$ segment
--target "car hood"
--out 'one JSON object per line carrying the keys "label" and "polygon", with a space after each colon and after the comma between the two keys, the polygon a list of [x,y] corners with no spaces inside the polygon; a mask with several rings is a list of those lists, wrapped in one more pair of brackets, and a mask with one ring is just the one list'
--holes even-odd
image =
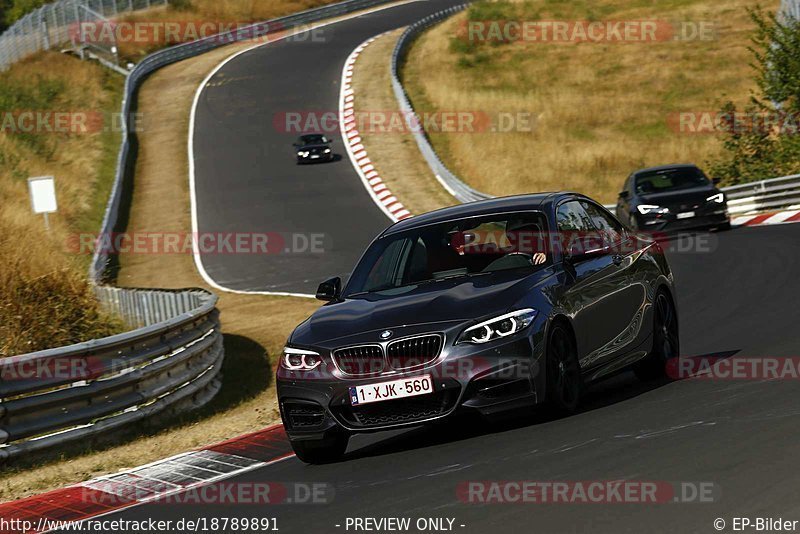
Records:
{"label": "car hood", "polygon": [[298,150],[321,149],[327,148],[330,146],[326,144],[308,144],[310,145],[305,145],[298,147]]}
{"label": "car hood", "polygon": [[397,328],[430,323],[463,322],[505,313],[536,286],[554,274],[555,270],[551,267],[532,273],[521,273],[517,271],[509,271],[400,288],[394,290],[360,295],[321,307],[307,320],[296,328],[289,342],[310,346],[379,330]]}
{"label": "car hood", "polygon": [[687,189],[657,193],[641,194],[640,197],[643,204],[652,204],[667,207],[679,206],[688,209],[701,206],[705,203],[707,198],[720,192],[715,186],[705,186]]}

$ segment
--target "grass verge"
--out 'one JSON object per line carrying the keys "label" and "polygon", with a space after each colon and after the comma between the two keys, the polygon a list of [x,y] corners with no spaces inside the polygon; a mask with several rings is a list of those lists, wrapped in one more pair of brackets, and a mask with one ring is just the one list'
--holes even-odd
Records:
{"label": "grass verge", "polygon": [[[490,132],[465,135],[434,133],[430,136],[435,149],[450,168],[476,189],[497,195],[564,189],[578,190],[605,202],[613,201],[625,177],[636,168],[666,163],[689,162],[704,164],[718,155],[722,148],[719,136],[682,134],[670,126],[671,117],[680,112],[716,112],[725,101],[745,102],[754,86],[748,46],[754,25],[745,8],[756,6],[755,0],[672,0],[655,3],[649,0],[578,0],[571,2],[528,0],[524,2],[483,2],[424,33],[413,46],[402,75],[416,111],[474,110],[496,118],[500,114],[532,113],[534,126],[530,131]],[[544,42],[484,43],[470,45],[461,38],[468,16],[478,20],[605,21],[650,20],[712,24],[713,38],[708,40],[631,43]],[[766,7],[776,9],[779,2],[771,0]]]}
{"label": "grass verge", "polygon": [[[67,245],[73,234],[99,227],[114,175],[113,168],[120,137],[114,116],[118,112],[123,78],[99,66],[53,52],[34,55],[0,75],[0,224],[0,358],[109,335],[124,330],[123,323],[101,311],[85,278],[89,257],[72,255]],[[55,177],[58,212],[49,215],[50,230],[45,229],[43,217],[32,213],[27,184],[28,177],[50,175]]]}
{"label": "grass verge", "polygon": [[[399,116],[400,111],[391,86],[391,71],[389,58],[403,29],[398,29],[379,38],[365,48],[356,61],[352,82],[355,96],[354,109],[357,117],[366,117],[365,126],[359,129],[362,141],[373,164],[390,191],[415,215],[458,203],[436,180],[421,153],[412,135],[395,126],[370,127],[369,116]],[[399,121],[392,121],[393,126]]]}

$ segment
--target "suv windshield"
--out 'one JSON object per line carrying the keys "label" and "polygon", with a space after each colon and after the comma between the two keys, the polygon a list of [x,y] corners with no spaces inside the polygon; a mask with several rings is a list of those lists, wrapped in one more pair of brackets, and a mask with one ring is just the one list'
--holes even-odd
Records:
{"label": "suv windshield", "polygon": [[643,194],[660,192],[683,189],[708,185],[709,181],[700,169],[693,167],[668,169],[643,173],[636,176],[636,191]]}
{"label": "suv windshield", "polygon": [[540,212],[526,211],[449,221],[406,231],[379,239],[369,248],[355,270],[346,291],[346,295],[387,290],[404,286],[427,283],[460,277],[466,277],[513,269],[537,269],[551,262],[547,244],[546,217]]}

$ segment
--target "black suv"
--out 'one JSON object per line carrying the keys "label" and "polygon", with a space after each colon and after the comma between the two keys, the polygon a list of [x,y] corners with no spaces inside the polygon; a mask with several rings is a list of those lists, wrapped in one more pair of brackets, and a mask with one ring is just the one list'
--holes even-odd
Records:
{"label": "black suv", "polygon": [[721,230],[730,229],[730,218],[725,195],[697,166],[689,164],[681,164],[648,168],[636,171],[628,177],[623,190],[619,194],[616,210],[617,217],[631,228],[646,231],[668,231],[715,228]]}

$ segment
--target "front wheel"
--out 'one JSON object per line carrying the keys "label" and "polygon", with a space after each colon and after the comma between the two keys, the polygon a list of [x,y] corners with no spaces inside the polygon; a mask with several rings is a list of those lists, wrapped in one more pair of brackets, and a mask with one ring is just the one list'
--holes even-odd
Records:
{"label": "front wheel", "polygon": [[567,415],[572,413],[577,409],[580,399],[582,387],[582,381],[575,343],[572,334],[563,326],[557,323],[553,328],[548,340],[545,374],[546,372],[546,391],[548,402],[552,411],[559,415]]}
{"label": "front wheel", "polygon": [[667,364],[670,360],[679,356],[679,342],[678,319],[673,302],[663,290],[657,294],[654,304],[653,347],[648,355],[634,366],[634,372],[639,379],[645,381],[664,378],[667,376]]}
{"label": "front wheel", "polygon": [[336,433],[319,440],[290,440],[291,445],[296,455],[301,461],[311,464],[321,464],[330,463],[338,461],[343,457],[346,450],[349,439],[349,435],[342,433]]}

